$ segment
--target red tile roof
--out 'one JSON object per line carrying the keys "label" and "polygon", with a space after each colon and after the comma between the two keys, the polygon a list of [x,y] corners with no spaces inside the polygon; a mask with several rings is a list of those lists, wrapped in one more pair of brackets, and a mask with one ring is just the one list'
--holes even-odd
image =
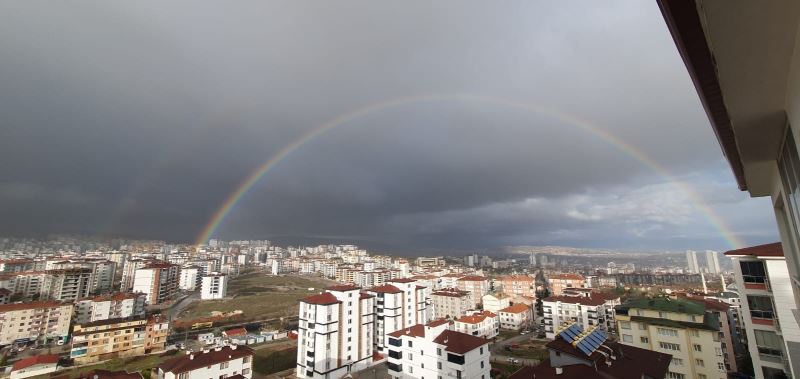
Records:
{"label": "red tile roof", "polygon": [[241,346],[224,346],[226,347],[217,348],[204,352],[196,352],[171,359],[157,366],[165,372],[171,372],[176,375],[181,373],[190,371],[220,363],[242,358],[246,356],[254,356],[253,350],[247,347]]}
{"label": "red tile roof", "polygon": [[432,327],[436,327],[445,324],[449,323],[450,321],[444,318],[440,318],[440,319],[433,320],[428,323],[427,326]]}
{"label": "red tile roof", "polygon": [[746,256],[769,257],[783,257],[784,253],[782,249],[782,244],[779,242],[767,244],[732,250],[725,252],[724,255],[729,256]]}
{"label": "red tile roof", "polygon": [[59,359],[59,355],[37,355],[32,357],[22,359],[14,363],[12,370],[13,371],[21,370],[38,364],[54,364],[58,363]]}
{"label": "red tile roof", "polygon": [[31,302],[6,304],[0,305],[0,312],[5,312],[10,311],[30,309],[47,308],[52,308],[64,306],[71,306],[71,304],[57,302],[55,301],[35,301]]}
{"label": "red tile roof", "polygon": [[560,274],[553,274],[548,276],[548,280],[552,279],[565,280],[584,280],[584,277],[578,274],[568,273],[564,273]]}
{"label": "red tile roof", "polygon": [[547,298],[543,299],[543,301],[552,302],[559,302],[573,304],[579,304],[587,306],[597,306],[601,305],[605,303],[607,299],[601,296],[595,294],[588,296],[551,296]]}
{"label": "red tile roof", "polygon": [[247,330],[244,328],[233,328],[235,329],[230,329],[222,332],[227,336],[240,336],[247,335]]}
{"label": "red tile roof", "polygon": [[355,290],[360,289],[360,287],[355,285],[356,284],[343,284],[339,285],[335,285],[327,287],[326,290],[341,292]]}
{"label": "red tile roof", "polygon": [[476,276],[472,275],[474,276],[465,276],[458,279],[457,281],[483,281],[487,280],[487,278],[482,276]]}
{"label": "red tile roof", "polygon": [[477,324],[482,322],[488,317],[496,317],[496,315],[489,311],[485,311],[469,316],[463,316],[455,321],[465,323],[472,324]]}
{"label": "red tile roof", "polygon": [[301,301],[309,304],[322,305],[328,305],[340,303],[340,301],[332,294],[326,291],[325,293],[314,295],[309,296],[300,300]]}
{"label": "red tile roof", "polygon": [[488,345],[489,341],[484,338],[474,336],[467,334],[449,330],[445,330],[433,340],[436,343],[446,346],[445,351],[463,355],[484,345]]}
{"label": "red tile roof", "polygon": [[392,294],[396,293],[400,293],[404,292],[395,286],[391,285],[385,285],[381,286],[373,287],[369,289],[366,290],[370,292],[381,293],[388,293]]}
{"label": "red tile roof", "polygon": [[500,281],[518,281],[531,282],[535,279],[531,277],[526,275],[510,275],[506,276],[503,276],[497,279]]}
{"label": "red tile roof", "polygon": [[395,279],[389,280],[389,282],[404,283],[412,283],[416,281],[416,280],[409,278],[399,278]]}
{"label": "red tile roof", "polygon": [[406,335],[413,337],[425,337],[425,326],[421,324],[418,324],[413,326],[393,332],[388,334],[388,335],[392,337],[399,338]]}
{"label": "red tile roof", "polygon": [[510,313],[514,313],[516,314],[525,312],[529,312],[532,308],[524,304],[516,304],[500,310],[499,311],[499,312]]}
{"label": "red tile roof", "polygon": [[370,298],[374,298],[374,296],[364,292],[361,292],[360,295],[360,300],[362,300]]}

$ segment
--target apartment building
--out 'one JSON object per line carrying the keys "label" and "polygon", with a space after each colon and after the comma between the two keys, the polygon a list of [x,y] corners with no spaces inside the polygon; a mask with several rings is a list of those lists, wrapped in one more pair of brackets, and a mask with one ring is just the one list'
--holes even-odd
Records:
{"label": "apartment building", "polygon": [[497,312],[500,320],[500,328],[511,330],[520,330],[529,328],[531,323],[533,320],[533,311],[531,307],[525,304],[515,304]]}
{"label": "apartment building", "polygon": [[20,296],[25,299],[39,298],[43,287],[47,277],[47,273],[43,271],[33,271],[29,272],[22,272],[6,273],[0,274],[0,288],[8,289],[12,295]]}
{"label": "apartment building", "polygon": [[339,285],[326,288],[325,292],[300,299],[296,377],[302,378],[339,378],[352,371],[358,371],[371,365],[373,353],[375,314],[375,296],[360,292],[360,287],[353,285]]}
{"label": "apartment building", "polygon": [[227,294],[228,276],[220,273],[215,273],[202,276],[201,291],[201,299],[204,300],[221,299],[225,298]]}
{"label": "apartment building", "polygon": [[572,321],[584,329],[596,327],[608,333],[615,330],[615,307],[621,303],[619,297],[606,295],[587,289],[576,290],[572,291],[567,288],[562,296],[551,296],[542,300],[542,305],[546,337],[554,340],[558,327],[568,321]]}
{"label": "apartment building", "polygon": [[45,343],[59,339],[66,339],[69,334],[74,305],[52,301],[36,301],[31,302],[0,305],[0,345],[7,345],[19,340],[36,341]]}
{"label": "apartment building", "polygon": [[792,372],[787,352],[790,346],[787,346],[782,328],[784,324],[792,325],[793,319],[790,307],[777,307],[776,304],[791,305],[794,300],[791,290],[792,284],[781,243],[774,243],[725,252],[725,255],[733,258],[736,283],[739,290],[741,311],[740,316],[742,318],[748,343],[748,349],[751,357],[756,378],[776,378],[785,377]]}
{"label": "apartment building", "polygon": [[163,263],[151,263],[143,267],[136,270],[134,279],[133,292],[138,292],[146,294],[146,300],[149,305],[160,304],[166,301],[174,298],[178,291],[178,287],[180,276],[180,267],[174,264],[161,262]]}
{"label": "apartment building", "polygon": [[545,345],[550,358],[535,366],[526,366],[511,375],[509,379],[547,378],[572,379],[598,378],[611,379],[645,378],[650,379],[660,379],[673,378],[668,373],[672,355],[615,342],[608,339],[607,334],[600,329],[592,327],[584,329],[578,324],[567,323],[557,330],[556,337]]}
{"label": "apartment building", "polygon": [[483,296],[490,292],[490,283],[488,278],[481,276],[470,275],[459,278],[456,282],[458,288],[464,291],[471,292],[474,308],[481,304]]}
{"label": "apartment building", "polygon": [[730,305],[724,302],[718,300],[692,295],[685,297],[692,301],[701,302],[706,306],[706,312],[712,313],[719,321],[721,345],[726,371],[732,374],[738,372],[736,360],[737,353],[740,354],[744,353],[743,346],[740,346],[740,341],[736,327],[738,323],[731,319],[732,314]]}
{"label": "apartment building", "polygon": [[179,289],[189,291],[194,291],[201,286],[202,282],[202,277],[204,274],[203,270],[198,266],[182,266],[180,272]]}
{"label": "apartment building", "polygon": [[34,261],[27,259],[2,259],[0,262],[0,272],[6,273],[10,273],[32,271],[36,270]]}
{"label": "apartment building", "polygon": [[93,280],[93,273],[91,269],[83,268],[73,268],[71,269],[65,269],[47,270],[44,279],[45,279],[42,285],[40,299],[49,299],[59,301],[75,301],[80,298],[88,297],[91,291]]}
{"label": "apartment building", "polygon": [[386,338],[386,344],[389,350],[387,363],[389,376],[394,379],[405,378],[436,378],[443,377],[466,379],[489,379],[491,367],[490,362],[489,341],[483,338],[478,337],[448,329],[449,323],[439,321],[425,325],[420,324],[388,334]]}
{"label": "apartment building", "polygon": [[455,288],[445,288],[431,293],[431,300],[433,307],[432,319],[449,318],[457,318],[466,315],[468,310],[473,309],[474,305],[472,298],[472,292],[462,290]]}
{"label": "apartment building", "polygon": [[374,343],[379,353],[384,351],[385,334],[413,325],[427,323],[428,311],[428,306],[426,298],[426,288],[417,285],[414,279],[396,279],[390,284],[370,288],[364,291],[375,298],[375,312]]}
{"label": "apartment building", "polygon": [[146,295],[139,293],[116,293],[118,294],[101,295],[93,298],[81,299],[75,302],[75,312],[74,321],[79,324],[84,324],[92,322],[113,319],[120,319],[144,316],[145,312]]}
{"label": "apartment building", "polygon": [[550,295],[555,296],[562,296],[564,289],[571,288],[580,288],[584,287],[585,278],[582,275],[570,273],[564,273],[560,274],[552,274],[547,277],[548,284],[550,289]]}
{"label": "apartment building", "polygon": [[488,294],[483,296],[482,303],[483,309],[487,311],[493,312],[497,312],[501,309],[505,308],[511,305],[511,297],[503,293],[496,293],[494,294]]}
{"label": "apartment building", "polygon": [[684,299],[662,298],[643,298],[630,300],[616,309],[616,319],[620,343],[666,353],[672,355],[672,360],[669,366],[669,377],[679,379],[722,379],[727,378],[727,374],[722,351],[719,321],[712,312],[707,312],[704,304]]}
{"label": "apartment building", "polygon": [[45,266],[46,270],[79,269],[86,269],[91,270],[92,276],[92,280],[90,286],[90,293],[103,293],[111,291],[115,283],[116,263],[106,259],[82,258],[72,258],[68,259],[63,259],[47,260]]}
{"label": "apartment building", "polygon": [[499,283],[503,293],[514,296],[521,296],[536,297],[536,287],[535,280],[533,277],[525,275],[510,275],[508,276],[503,276],[495,280]]}
{"label": "apartment building", "polygon": [[[675,1],[657,0],[664,18],[708,116],[711,125],[741,190],[748,191],[751,197],[769,197],[776,217],[786,262],[786,273],[779,276],[790,279],[780,286],[764,283],[783,299],[776,311],[791,377],[800,376],[800,327],[797,320],[789,315],[800,310],[800,201],[797,192],[800,187],[800,157],[797,147],[800,142],[800,67],[800,3],[792,0],[780,0],[771,2]],[[762,340],[755,343],[771,346],[778,342]],[[754,304],[754,309],[768,308],[765,304]],[[742,273],[752,277],[761,275]],[[751,287],[760,284],[750,282]]]}
{"label": "apartment building", "polygon": [[122,269],[120,289],[121,292],[129,292],[133,290],[135,276],[137,270],[151,263],[157,263],[157,261],[153,259],[147,258],[129,258],[125,263]]}
{"label": "apartment building", "polygon": [[453,321],[453,330],[463,333],[492,340],[499,334],[500,324],[500,319],[498,315],[492,312],[484,310],[479,312],[473,312],[469,315],[463,316]]}
{"label": "apartment building", "polygon": [[252,369],[254,354],[253,350],[244,346],[232,345],[194,352],[187,352],[183,355],[170,359],[156,367],[156,379],[198,379],[221,378],[231,378],[248,379],[252,378]]}
{"label": "apartment building", "polygon": [[149,317],[146,326],[145,353],[149,353],[161,351],[165,349],[166,344],[170,329],[169,321],[167,317],[163,317],[159,314],[157,314]]}
{"label": "apartment building", "polygon": [[[72,343],[70,356],[77,364],[85,364],[120,357],[131,357],[164,350],[169,325],[165,318],[154,317],[149,319],[141,317],[109,319],[74,325],[72,336]],[[156,330],[155,334],[152,330]]]}

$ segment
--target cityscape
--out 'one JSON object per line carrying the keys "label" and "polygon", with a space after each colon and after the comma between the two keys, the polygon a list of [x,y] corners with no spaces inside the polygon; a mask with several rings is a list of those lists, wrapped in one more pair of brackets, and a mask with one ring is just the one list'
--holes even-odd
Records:
{"label": "cityscape", "polygon": [[266,0],[218,3],[134,2],[43,3],[13,0],[0,4],[0,173],[0,379],[408,379],[728,379],[800,378],[800,161],[794,129],[800,125],[800,5],[799,1],[653,0],[643,2],[443,1],[359,1],[313,2]]}

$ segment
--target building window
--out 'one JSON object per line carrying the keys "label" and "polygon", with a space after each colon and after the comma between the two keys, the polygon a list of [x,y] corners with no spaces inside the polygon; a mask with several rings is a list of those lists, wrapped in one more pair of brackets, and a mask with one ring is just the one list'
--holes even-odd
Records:
{"label": "building window", "polygon": [[[798,198],[800,195],[797,190],[800,185],[800,160],[791,127],[787,127],[785,140],[778,163],[784,194],[788,202],[788,206],[782,207],[789,210],[787,215],[785,211],[780,212],[787,226],[790,230],[790,236],[796,243],[800,238],[800,229],[797,224],[800,223],[800,204],[798,204]],[[800,262],[794,262],[795,265],[800,264]],[[787,244],[783,244],[786,250]],[[789,248],[793,245],[788,244]]]}
{"label": "building window", "polygon": [[702,348],[701,345],[697,344],[693,344],[693,347],[694,351],[701,352],[702,352]]}
{"label": "building window", "polygon": [[705,367],[704,364],[704,360],[700,359],[696,359],[695,362],[697,367]]}
{"label": "building window", "polygon": [[685,379],[685,375],[680,373],[670,372],[668,372],[667,377],[669,379]]}
{"label": "building window", "polygon": [[640,337],[641,344],[642,343],[649,343],[649,338],[647,337]]}
{"label": "building window", "polygon": [[631,329],[630,322],[626,321],[620,321],[620,329]]}
{"label": "building window", "polygon": [[662,349],[669,350],[680,351],[680,345],[678,344],[663,342],[659,342],[659,347]]}
{"label": "building window", "polygon": [[413,347],[413,345],[412,341],[408,340],[410,341],[407,341],[407,343],[408,347]]}
{"label": "building window", "polygon": [[697,330],[692,329],[691,331],[690,329],[690,332],[693,338],[694,337],[699,337],[700,335],[699,331]]}
{"label": "building window", "polygon": [[632,335],[626,334],[622,334],[622,338],[623,342],[631,343],[633,340]]}
{"label": "building window", "polygon": [[683,366],[683,360],[680,358],[672,358],[672,359],[671,363],[678,366]]}
{"label": "building window", "polygon": [[658,327],[657,330],[658,334],[664,336],[675,337],[679,336],[677,330],[672,329],[662,328]]}
{"label": "building window", "polygon": [[225,369],[229,367],[229,362],[223,362],[219,364],[219,369]]}

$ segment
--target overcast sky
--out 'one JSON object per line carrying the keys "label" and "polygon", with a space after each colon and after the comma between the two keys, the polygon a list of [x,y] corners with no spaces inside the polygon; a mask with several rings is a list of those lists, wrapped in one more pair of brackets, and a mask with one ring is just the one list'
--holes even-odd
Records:
{"label": "overcast sky", "polygon": [[[309,131],[345,113],[394,99],[427,96],[433,100],[409,101],[362,114],[297,148],[258,182],[237,205],[214,236],[229,239],[281,236],[350,240],[394,250],[464,249],[514,245],[549,245],[649,249],[729,249],[729,245],[687,193],[688,188],[728,224],[737,237],[749,245],[778,240],[769,200],[751,198],[738,190],[688,76],[654,1],[597,2],[483,1],[286,1],[215,2],[107,1],[68,2],[7,1],[0,3],[0,234],[10,236],[62,232],[193,241],[221,203],[256,167]],[[670,173],[658,172],[608,142],[552,113],[583,119],[648,156]],[[527,109],[482,98],[502,99],[532,105]]]}

